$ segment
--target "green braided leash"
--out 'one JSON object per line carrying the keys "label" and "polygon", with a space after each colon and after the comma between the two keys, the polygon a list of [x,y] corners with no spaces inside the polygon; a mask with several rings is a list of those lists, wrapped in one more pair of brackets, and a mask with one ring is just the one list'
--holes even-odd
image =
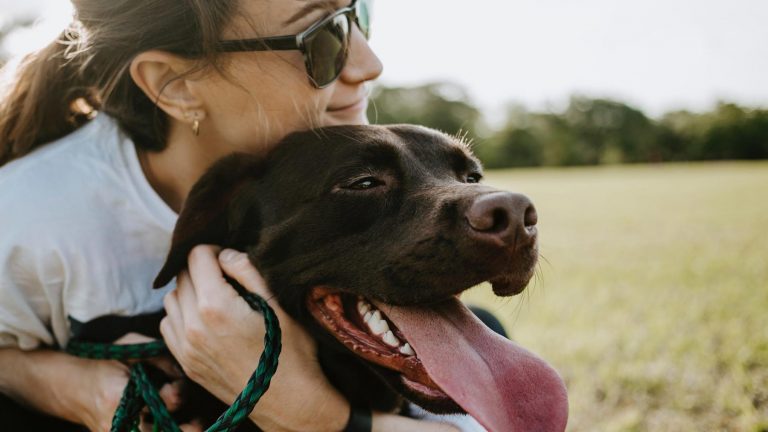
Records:
{"label": "green braided leash", "polygon": [[[267,390],[278,366],[278,359],[281,349],[281,332],[278,320],[273,310],[261,297],[246,290],[237,282],[227,277],[228,281],[253,310],[259,311],[263,314],[266,326],[264,341],[265,348],[260,357],[258,366],[250,378],[245,388],[230,407],[205,432],[231,432],[246,419],[258,401]],[[181,432],[165,406],[141,363],[137,363],[131,369],[130,377],[114,416],[111,432],[128,432],[137,431],[140,420],[140,413],[144,406],[148,407],[154,419],[154,431]],[[163,341],[129,345],[117,345],[74,341],[70,341],[66,350],[71,354],[81,357],[95,359],[128,360],[139,360],[170,353]]]}

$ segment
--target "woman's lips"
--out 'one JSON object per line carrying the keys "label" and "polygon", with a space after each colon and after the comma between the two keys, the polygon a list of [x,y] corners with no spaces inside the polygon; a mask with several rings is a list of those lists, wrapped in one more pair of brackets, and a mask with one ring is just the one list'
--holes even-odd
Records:
{"label": "woman's lips", "polygon": [[364,111],[367,107],[367,98],[363,98],[351,104],[334,107],[329,107],[327,112],[334,113],[355,113]]}

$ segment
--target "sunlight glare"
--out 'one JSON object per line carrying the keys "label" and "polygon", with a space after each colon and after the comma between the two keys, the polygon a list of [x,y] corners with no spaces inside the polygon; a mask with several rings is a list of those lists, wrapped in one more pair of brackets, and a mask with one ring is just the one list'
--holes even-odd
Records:
{"label": "sunlight glare", "polygon": [[[45,4],[45,10],[40,13],[40,18],[36,20],[32,26],[26,28],[22,28],[12,32],[3,43],[2,49],[13,57],[22,55],[43,48],[54,40],[72,21],[73,14],[71,2],[67,1],[56,1]],[[33,16],[39,12],[29,10],[28,15]]]}

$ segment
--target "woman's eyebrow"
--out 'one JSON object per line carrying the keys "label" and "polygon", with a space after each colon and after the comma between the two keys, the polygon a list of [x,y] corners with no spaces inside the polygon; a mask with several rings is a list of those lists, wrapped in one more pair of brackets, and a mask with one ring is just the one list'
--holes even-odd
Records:
{"label": "woman's eyebrow", "polygon": [[287,20],[283,25],[287,26],[295,22],[317,9],[335,10],[337,7],[337,0],[321,0],[313,1],[311,0],[306,4],[296,13]]}

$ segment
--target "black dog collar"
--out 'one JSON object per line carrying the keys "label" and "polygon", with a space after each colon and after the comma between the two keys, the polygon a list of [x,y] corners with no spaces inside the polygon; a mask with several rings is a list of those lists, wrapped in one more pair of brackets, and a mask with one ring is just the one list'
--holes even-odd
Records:
{"label": "black dog collar", "polygon": [[372,414],[370,409],[365,409],[354,407],[351,408],[349,419],[346,426],[342,432],[372,432]]}

